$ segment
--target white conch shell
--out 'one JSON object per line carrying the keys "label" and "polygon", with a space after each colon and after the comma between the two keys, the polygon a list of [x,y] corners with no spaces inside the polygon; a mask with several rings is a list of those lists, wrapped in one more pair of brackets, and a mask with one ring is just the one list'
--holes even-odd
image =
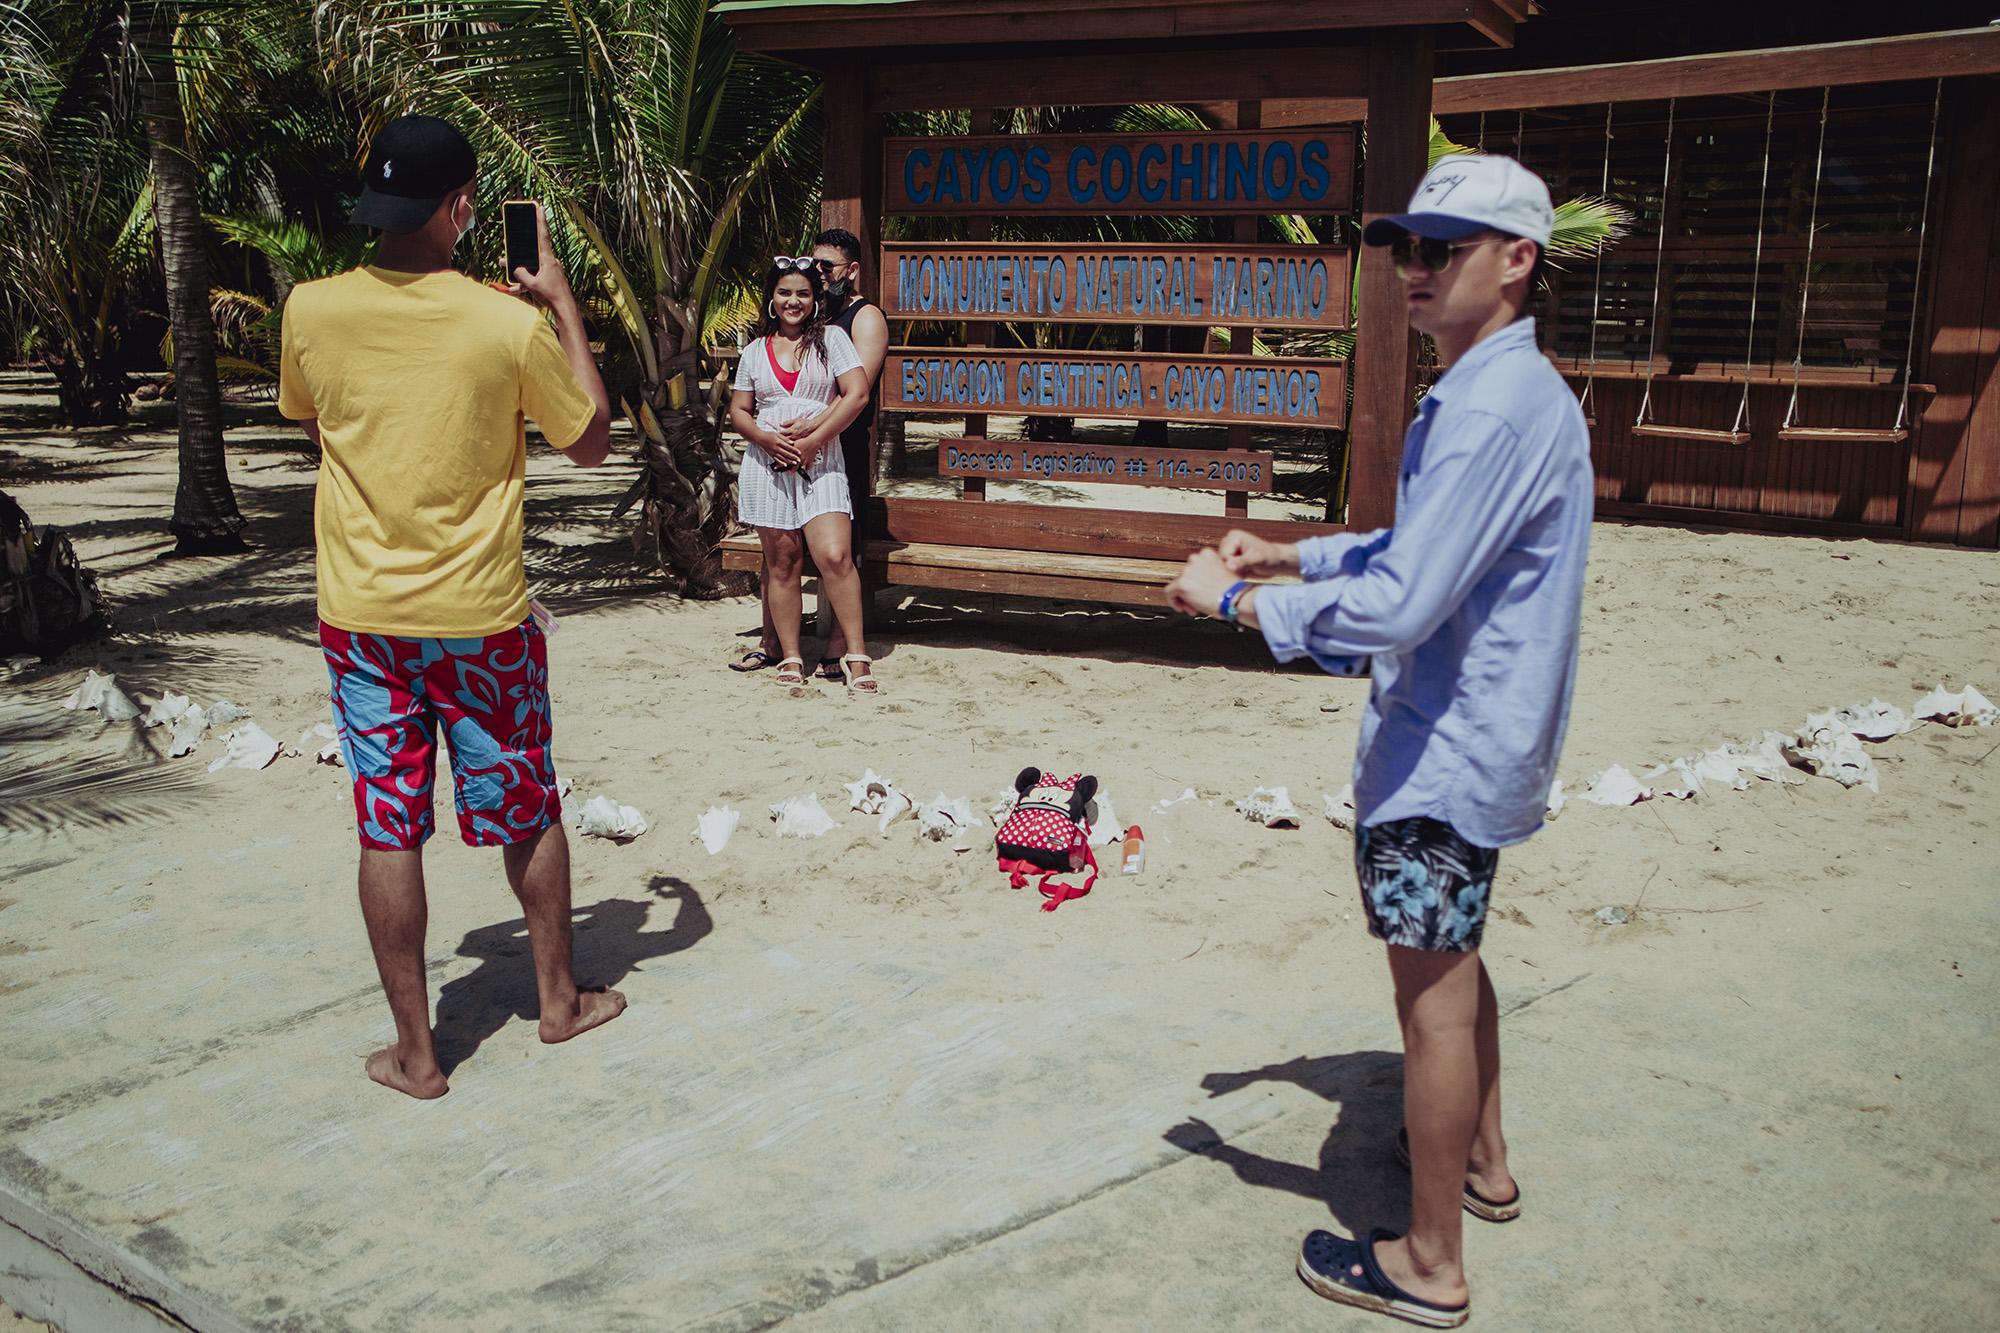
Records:
{"label": "white conch shell", "polygon": [[1354,828],[1356,810],[1354,804],[1352,783],[1344,785],[1337,796],[1322,793],[1325,817],[1335,828],[1350,831]]}
{"label": "white conch shell", "polygon": [[915,810],[914,804],[909,796],[891,787],[882,808],[878,822],[878,833],[886,835],[891,825],[901,819],[914,816]]}
{"label": "white conch shell", "polygon": [[872,815],[880,814],[886,804],[894,784],[867,768],[861,779],[843,785],[850,796],[850,810]]}
{"label": "white conch shell", "polygon": [[169,743],[169,756],[177,758],[190,753],[197,747],[202,736],[208,729],[210,724],[205,710],[197,705],[189,707],[173,721]]}
{"label": "white conch shell", "polygon": [[740,814],[732,808],[712,806],[697,819],[696,834],[710,856],[714,856],[724,849],[740,822]]}
{"label": "white conch shell", "polygon": [[1584,791],[1578,794],[1577,799],[1603,806],[1629,806],[1650,798],[1654,794],[1621,765],[1614,764],[1592,777]]}
{"label": "white conch shell", "polygon": [[212,773],[227,767],[260,770],[272,763],[281,751],[281,744],[255,723],[245,723],[224,737],[224,753],[209,765],[208,771]]}
{"label": "white conch shell", "polygon": [[1122,842],[1124,838],[1124,827],[1120,821],[1110,797],[1100,788],[1088,804],[1086,813],[1091,829],[1089,841],[1092,846],[1099,846]]}
{"label": "white conch shell", "polygon": [[835,821],[822,807],[816,792],[806,792],[769,806],[770,816],[776,823],[776,832],[779,836],[820,837],[837,826]]}
{"label": "white conch shell", "polygon": [[1280,786],[1271,788],[1257,787],[1250,795],[1235,802],[1238,809],[1245,817],[1261,823],[1268,828],[1298,828],[1300,824],[1299,816],[1290,799],[1287,788]]}
{"label": "white conch shell", "polygon": [[207,708],[210,725],[219,728],[252,716],[252,710],[224,700],[217,700]]}
{"label": "white conch shell", "polygon": [[1696,768],[1696,762],[1685,758],[1677,758],[1654,766],[1640,775],[1639,780],[1651,788],[1655,795],[1684,800],[1691,799],[1700,793],[1704,784]]}
{"label": "white conch shell", "polygon": [[1552,781],[1545,805],[1545,821],[1552,821],[1559,817],[1567,801],[1564,783],[1558,778]]}
{"label": "white conch shell", "polygon": [[636,838],[648,830],[649,825],[642,813],[632,806],[621,804],[606,796],[595,796],[582,806],[576,817],[576,827],[580,835],[602,837],[621,842]]}
{"label": "white conch shell", "polygon": [[988,808],[988,818],[995,827],[1002,825],[1018,803],[1021,794],[1011,787],[1002,790],[994,801]]}
{"label": "white conch shell", "polygon": [[1877,698],[1840,709],[1834,715],[1835,719],[1862,740],[1874,742],[1884,741],[1913,730],[1917,724],[1900,709]]}
{"label": "white conch shell", "polygon": [[117,722],[128,721],[140,716],[140,709],[118,685],[114,675],[99,673],[87,668],[85,679],[65,702],[63,708],[73,711],[96,710],[105,721]]}
{"label": "white conch shell", "polygon": [[1808,714],[1806,724],[1794,740],[1785,746],[1785,755],[1791,761],[1821,776],[1832,778],[1846,787],[1864,785],[1879,793],[1879,774],[1872,760],[1863,748],[1860,739],[1839,721],[1835,713]]}
{"label": "white conch shell", "polygon": [[1973,686],[1968,684],[1962,691],[1948,691],[1941,682],[1936,688],[1917,701],[1911,710],[1918,719],[1937,721],[1949,727],[1971,725],[1990,726],[2000,717],[2000,710]]}
{"label": "white conch shell", "polygon": [[1739,791],[1749,787],[1750,778],[1742,772],[1736,753],[1727,744],[1703,752],[1693,763],[1693,773],[1703,786],[1713,785],[1726,786]]}
{"label": "white conch shell", "polygon": [[934,841],[942,841],[969,827],[972,819],[972,812],[969,800],[962,798],[952,798],[941,792],[931,802],[918,806],[916,812],[922,837]]}
{"label": "white conch shell", "polygon": [[170,690],[163,693],[161,697],[153,702],[141,720],[144,727],[151,729],[170,724],[187,712],[193,703],[189,696],[175,693]]}
{"label": "white conch shell", "polygon": [[330,723],[321,722],[302,732],[298,744],[300,751],[311,750],[317,763],[344,767],[337,732]]}
{"label": "white conch shell", "polygon": [[1747,772],[1759,779],[1778,782],[1782,785],[1797,785],[1808,781],[1807,777],[1792,766],[1785,751],[1790,738],[1774,730],[1766,730],[1755,747],[1733,747],[1732,752],[1739,766],[1739,772]]}

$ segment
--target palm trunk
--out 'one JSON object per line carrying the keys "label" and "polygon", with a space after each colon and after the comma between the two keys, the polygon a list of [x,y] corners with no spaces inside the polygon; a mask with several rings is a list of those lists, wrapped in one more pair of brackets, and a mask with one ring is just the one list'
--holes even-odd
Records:
{"label": "palm trunk", "polygon": [[155,11],[151,20],[143,98],[154,188],[154,206],[174,352],[179,454],[178,481],[170,527],[181,554],[208,554],[246,550],[240,532],[244,524],[227,474],[210,296],[211,286],[195,170],[187,157],[185,132],[169,40],[173,16]]}
{"label": "palm trunk", "polygon": [[664,300],[654,327],[661,381],[645,385],[638,423],[646,466],[643,531],[651,536],[658,562],[678,581],[685,596],[707,599],[743,590],[721,567],[718,548],[734,522],[734,477],[721,451],[722,406],[714,400],[704,401],[695,390],[699,349],[683,350],[680,324],[668,314]]}

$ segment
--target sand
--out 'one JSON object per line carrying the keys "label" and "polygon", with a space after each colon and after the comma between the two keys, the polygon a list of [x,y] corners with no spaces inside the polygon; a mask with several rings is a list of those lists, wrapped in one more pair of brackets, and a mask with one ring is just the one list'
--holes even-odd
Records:
{"label": "sand", "polygon": [[[720,665],[753,641],[754,602],[680,603],[631,568],[607,512],[633,465],[582,473],[538,449],[529,485],[530,580],[563,622],[551,648],[559,768],[575,792],[637,806],[654,827],[633,843],[574,842],[581,972],[627,992],[633,1008],[602,1034],[553,1050],[535,1044],[518,920],[493,855],[432,843],[431,967],[454,1092],[422,1109],[366,1084],[358,1058],[388,1034],[351,888],[352,834],[344,774],[304,758],[207,775],[217,744],[166,766],[153,809],[0,842],[0,1207],[15,1226],[64,1228],[86,1269],[124,1264],[153,1298],[197,1326],[622,1327],[1318,1327],[1336,1316],[1288,1275],[1302,1233],[1405,1221],[1391,1138],[1400,1068],[1383,967],[1354,903],[1349,837],[1316,814],[1346,780],[1365,684],[1273,667],[1253,636],[1155,614],[939,594],[883,594],[876,701],[819,683],[804,701]],[[1471,1236],[1475,1315],[1485,1327],[1981,1326],[2000,1313],[2000,1121],[1991,1110],[2000,920],[1994,868],[2000,733],[1926,728],[1876,747],[1880,794],[1819,780],[1612,810],[1573,804],[1528,845],[1506,852],[1485,953],[1503,997],[1510,1125],[1528,1216]],[[1990,552],[1598,525],[1565,779],[1674,757],[1877,695],[1902,707],[1942,678],[2000,692],[2000,566]],[[174,460],[159,408],[134,432],[55,437],[29,384],[0,397],[0,481],[40,522],[64,524],[115,600],[120,634],[2,685],[11,706],[45,707],[96,664],[137,692],[228,696],[283,741],[328,716],[311,601],[310,463],[283,425],[245,408],[230,470],[260,549],[248,558],[157,562]],[[972,852],[846,813],[841,785],[871,766],[915,795],[990,799],[1026,763],[1098,774],[1123,821],[1145,825],[1148,869],[1047,915]],[[765,807],[812,790],[840,822],[824,839],[778,840]],[[1254,827],[1229,807],[1256,785],[1285,785],[1308,818],[1293,832]],[[71,718],[41,753],[120,755],[130,736]],[[691,836],[710,803],[743,813],[734,841],[710,858]]]}

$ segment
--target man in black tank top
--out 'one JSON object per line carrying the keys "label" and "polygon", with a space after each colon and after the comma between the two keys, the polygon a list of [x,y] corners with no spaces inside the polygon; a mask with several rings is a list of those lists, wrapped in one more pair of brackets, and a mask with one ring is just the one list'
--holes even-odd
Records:
{"label": "man in black tank top", "polygon": [[[847,333],[869,378],[870,397],[863,411],[840,436],[853,506],[852,547],[857,563],[862,561],[863,544],[868,537],[868,504],[873,490],[872,441],[878,381],[885,363],[889,330],[881,308],[861,292],[862,243],[851,231],[837,227],[824,230],[815,238],[813,254],[825,283],[828,322]],[[820,667],[824,675],[829,661],[834,665],[830,678],[838,678],[838,657],[848,649],[835,626]]]}

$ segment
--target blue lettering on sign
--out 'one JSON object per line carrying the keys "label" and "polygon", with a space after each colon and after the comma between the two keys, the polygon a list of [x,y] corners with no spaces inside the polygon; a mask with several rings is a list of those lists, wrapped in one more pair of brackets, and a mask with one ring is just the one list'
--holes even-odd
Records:
{"label": "blue lettering on sign", "polygon": [[1202,163],[1202,144],[1183,144],[1175,146],[1171,171],[1171,198],[1175,202],[1200,198],[1203,178]]}
{"label": "blue lettering on sign", "polygon": [[905,159],[904,172],[904,191],[914,204],[931,203],[932,195],[929,185],[920,189],[917,183],[917,174],[931,165],[932,155],[926,150],[920,148],[911,150]]}
{"label": "blue lettering on sign", "polygon": [[1104,199],[1107,203],[1118,203],[1123,201],[1131,194],[1134,183],[1134,167],[1133,158],[1129,148],[1115,143],[1106,149],[1103,155],[1100,183]]}
{"label": "blue lettering on sign", "polygon": [[1045,147],[1037,146],[1030,149],[1026,155],[1022,171],[1022,199],[1029,203],[1039,203],[1046,200],[1050,192],[1049,153]]}
{"label": "blue lettering on sign", "polygon": [[[1010,147],[995,152],[990,178],[991,196],[995,203],[1011,203],[1020,189],[1021,169],[1018,151]],[[1006,168],[1003,184],[1002,166]]]}
{"label": "blue lettering on sign", "polygon": [[1164,179],[1155,181],[1150,168],[1154,166],[1161,168],[1163,177],[1167,161],[1166,149],[1160,143],[1148,143],[1141,148],[1137,160],[1138,193],[1143,201],[1158,202],[1164,198],[1166,193],[1166,183]]}
{"label": "blue lettering on sign", "polygon": [[935,189],[935,198],[938,203],[963,201],[963,191],[960,179],[960,153],[954,150],[944,152],[940,160]]}
{"label": "blue lettering on sign", "polygon": [[1295,151],[1289,142],[1278,141],[1266,146],[1262,175],[1265,200],[1273,202],[1289,199],[1297,185],[1297,164]]}
{"label": "blue lettering on sign", "polygon": [[1082,168],[1087,165],[1095,167],[1097,154],[1091,147],[1081,145],[1072,149],[1067,167],[1067,181],[1072,198],[1079,204],[1091,202],[1097,195],[1097,187],[1094,183],[1087,185],[1082,181]]}
{"label": "blue lettering on sign", "polygon": [[1246,200],[1255,199],[1258,194],[1258,173],[1257,146],[1253,143],[1231,143],[1223,146],[1224,201],[1236,201],[1239,197]]}
{"label": "blue lettering on sign", "polygon": [[1300,194],[1305,200],[1317,201],[1325,198],[1329,192],[1331,181],[1327,159],[1328,145],[1324,139],[1312,139],[1304,145],[1300,153]]}

